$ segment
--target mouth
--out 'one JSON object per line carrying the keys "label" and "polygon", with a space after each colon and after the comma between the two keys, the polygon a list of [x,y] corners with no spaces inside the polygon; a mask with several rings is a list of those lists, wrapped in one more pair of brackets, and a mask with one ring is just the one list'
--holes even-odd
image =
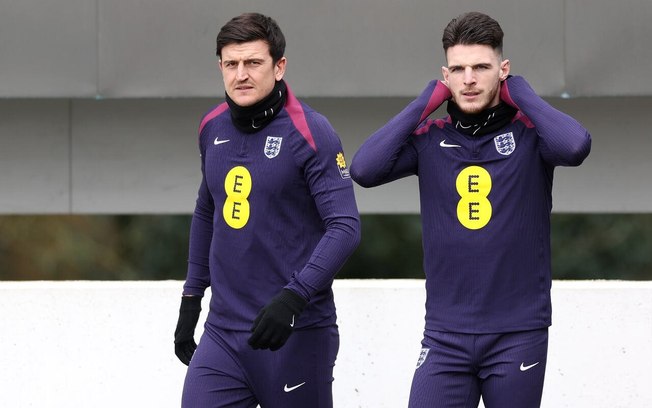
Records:
{"label": "mouth", "polygon": [[251,85],[246,85],[242,84],[244,85],[237,85],[235,88],[236,92],[237,91],[245,92],[253,89],[255,88]]}
{"label": "mouth", "polygon": [[467,90],[467,91],[460,92],[462,96],[467,99],[474,99],[480,95],[481,93],[480,91],[474,90]]}

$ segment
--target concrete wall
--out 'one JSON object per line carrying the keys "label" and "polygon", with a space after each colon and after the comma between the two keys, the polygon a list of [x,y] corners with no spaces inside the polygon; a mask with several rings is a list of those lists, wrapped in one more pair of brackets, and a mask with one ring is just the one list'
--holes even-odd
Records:
{"label": "concrete wall", "polygon": [[[0,100],[0,213],[192,213],[200,178],[197,139],[197,129],[200,118],[217,100],[200,99],[58,100]],[[652,212],[652,161],[648,160],[652,148],[646,118],[652,107],[652,97],[640,97],[632,101],[627,98],[608,98],[548,99],[553,105],[577,118],[591,131],[593,139],[592,153],[580,168],[559,168],[556,173],[554,193],[554,212]],[[410,98],[308,98],[307,103],[327,115],[343,141],[346,155],[349,161],[364,139],[404,107]],[[356,188],[356,196],[362,212],[417,212],[419,208],[416,177],[373,189]],[[441,108],[435,115],[446,115]]]}
{"label": "concrete wall", "polygon": [[289,78],[301,95],[343,97],[378,96],[412,96],[445,63],[441,46],[441,31],[451,18],[470,10],[485,11],[501,22],[506,35],[505,52],[520,73],[531,78],[536,89],[546,96],[639,96],[652,94],[652,81],[642,81],[652,60],[652,49],[646,45],[652,34],[650,23],[652,4],[645,0],[622,0],[616,3],[605,0],[503,0],[440,2],[424,0],[333,0],[329,1],[279,0],[272,3],[253,0],[189,0],[182,2],[171,0],[53,0],[45,4],[38,0],[0,0],[0,28],[0,97],[108,97],[115,98],[148,97],[212,97],[219,82],[215,71],[214,40],[218,29],[232,17],[243,12],[255,10],[271,15],[278,21],[288,39]]}
{"label": "concrete wall", "polygon": [[[652,57],[648,41],[652,36],[652,2],[647,0],[597,1],[581,0],[505,0],[438,2],[423,0],[340,0],[328,1],[279,0],[272,3],[255,0],[141,0],[56,0],[45,3],[37,0],[0,0],[0,214],[54,213],[191,213],[199,178],[195,132],[201,115],[222,98],[223,89],[214,54],[215,33],[229,18],[253,9],[276,17],[287,37],[288,81],[295,92],[328,116],[343,140],[349,159],[365,138],[396,113],[434,77],[438,77],[445,61],[440,42],[441,30],[451,18],[474,8],[498,18],[505,31],[505,56],[511,60],[513,73],[525,76],[539,93],[563,110],[577,117],[594,135],[593,153],[581,169],[559,170],[555,190],[555,212],[652,212],[652,165],[648,159],[652,146],[646,118],[652,106],[652,81],[645,81]],[[357,194],[361,211],[390,213],[418,211],[415,178]]]}
{"label": "concrete wall", "polygon": [[[172,343],[182,281],[150,282],[0,282],[0,319],[3,327],[0,337],[0,406],[7,407],[178,407],[186,368],[174,356]],[[652,282],[555,282],[553,288],[554,323],[550,331],[549,356],[543,402],[543,408],[631,408],[652,407]],[[411,379],[420,348],[425,299],[424,282],[420,280],[352,281],[336,280],[334,285],[342,341],[335,372],[334,395],[336,408],[394,408],[406,406]]]}

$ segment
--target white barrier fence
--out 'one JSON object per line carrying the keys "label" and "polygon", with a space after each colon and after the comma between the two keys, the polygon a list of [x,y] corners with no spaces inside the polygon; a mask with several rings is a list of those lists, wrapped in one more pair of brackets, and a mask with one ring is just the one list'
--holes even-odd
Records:
{"label": "white barrier fence", "polygon": [[[65,281],[61,282],[0,282],[0,407],[95,407],[179,407],[185,368],[174,356],[172,340],[177,318],[182,281],[125,281],[119,282]],[[554,281],[553,286],[553,325],[550,331],[549,358],[542,406],[547,408],[652,407],[652,282],[590,281]],[[406,406],[412,375],[419,352],[423,326],[425,293],[423,280],[336,280],[334,286],[339,319],[341,346],[335,370],[334,396],[336,408],[398,408]],[[205,299],[200,323],[204,321],[208,307]],[[201,330],[201,323],[196,334],[198,340]]]}

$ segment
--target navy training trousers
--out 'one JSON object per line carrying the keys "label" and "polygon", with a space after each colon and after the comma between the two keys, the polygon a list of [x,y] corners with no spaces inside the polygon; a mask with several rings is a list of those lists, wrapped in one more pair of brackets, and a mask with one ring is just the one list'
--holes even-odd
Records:
{"label": "navy training trousers", "polygon": [[333,408],[332,392],[333,370],[339,347],[339,335],[337,326],[299,330],[294,332],[283,347],[277,351],[261,350],[253,350],[247,343],[250,333],[246,332],[221,330],[207,325],[187,371],[182,398],[182,408],[254,408],[259,405],[263,408]]}
{"label": "navy training trousers", "polygon": [[537,330],[497,334],[467,334],[426,331],[422,344],[422,349],[413,378],[409,401],[409,408],[477,408],[481,397],[486,408],[540,408],[547,359],[548,337],[548,328]]}

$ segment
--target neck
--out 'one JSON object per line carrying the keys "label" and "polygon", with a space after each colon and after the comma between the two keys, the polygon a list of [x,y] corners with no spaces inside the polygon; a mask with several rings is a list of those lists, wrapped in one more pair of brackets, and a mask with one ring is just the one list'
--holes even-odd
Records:
{"label": "neck", "polygon": [[463,112],[455,102],[449,101],[447,106],[447,110],[451,117],[453,124],[457,130],[470,136],[481,136],[498,130],[508,124],[513,118],[517,111],[516,109],[502,102],[495,106],[486,109],[476,114],[471,114]]}
{"label": "neck", "polygon": [[284,81],[276,81],[274,88],[265,98],[251,106],[243,107],[236,104],[226,93],[226,101],[229,106],[233,123],[240,131],[247,133],[253,133],[261,130],[271,122],[281,110],[284,105],[287,98],[287,88]]}

